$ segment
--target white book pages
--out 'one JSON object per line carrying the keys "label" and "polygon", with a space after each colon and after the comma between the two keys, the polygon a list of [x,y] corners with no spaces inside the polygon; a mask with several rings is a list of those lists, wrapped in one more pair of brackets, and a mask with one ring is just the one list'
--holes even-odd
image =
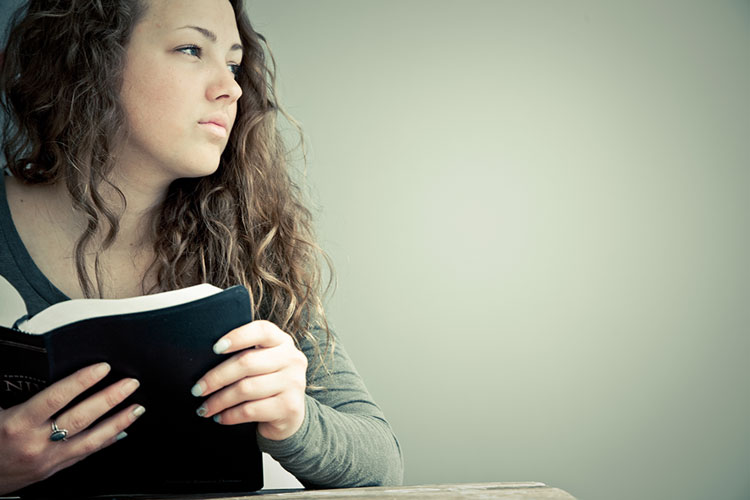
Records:
{"label": "white book pages", "polygon": [[223,290],[210,284],[201,284],[186,288],[149,295],[120,299],[74,299],[54,304],[27,320],[19,323],[18,328],[26,333],[35,334],[41,334],[61,326],[85,319],[131,313],[150,311],[186,303],[213,295]]}
{"label": "white book pages", "polygon": [[27,314],[25,302],[20,294],[11,283],[7,281],[4,277],[0,276],[0,326],[11,328],[16,321]]}

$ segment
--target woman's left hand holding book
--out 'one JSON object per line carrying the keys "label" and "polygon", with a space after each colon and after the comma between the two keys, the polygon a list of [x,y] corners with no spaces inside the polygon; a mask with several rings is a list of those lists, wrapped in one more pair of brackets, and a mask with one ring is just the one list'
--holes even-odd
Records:
{"label": "woman's left hand holding book", "polygon": [[84,368],[42,390],[25,402],[0,411],[0,495],[14,491],[41,480],[116,442],[127,435],[124,430],[134,422],[144,411],[143,407],[135,404],[90,427],[93,422],[116,406],[137,389],[139,384],[137,380],[126,378],[115,383],[60,413],[72,400],[104,378],[110,370],[108,363],[99,363]]}
{"label": "woman's left hand holding book", "polygon": [[291,336],[269,321],[257,320],[235,329],[223,336],[213,347],[217,354],[235,354],[206,373],[193,387],[193,396],[209,396],[197,410],[198,415],[208,418],[212,417],[221,425],[231,425],[248,422],[258,422],[258,433],[267,439],[280,440],[290,437],[301,427],[305,416],[305,398],[307,358],[296,346]]}

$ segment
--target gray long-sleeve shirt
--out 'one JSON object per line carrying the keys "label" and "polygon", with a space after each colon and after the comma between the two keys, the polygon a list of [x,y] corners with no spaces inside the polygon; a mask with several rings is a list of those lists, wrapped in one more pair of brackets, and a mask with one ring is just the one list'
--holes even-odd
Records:
{"label": "gray long-sleeve shirt", "polygon": [[[307,391],[305,419],[300,429],[293,435],[281,441],[273,441],[257,435],[259,448],[270,455],[308,487],[345,487],[401,484],[403,475],[403,459],[397,439],[382,412],[373,400],[345,350],[335,336],[336,340],[333,356],[326,356],[326,367],[320,367],[312,344],[304,341],[301,346],[308,359],[308,385],[324,389]],[[29,315],[33,315],[50,305],[70,299],[50,282],[32,260],[13,223],[6,196],[4,176],[0,174],[0,274],[14,286],[24,300]],[[325,333],[316,332],[321,351],[325,348]]]}
{"label": "gray long-sleeve shirt", "polygon": [[[303,344],[302,349],[310,361],[308,369],[308,384],[315,386],[323,386],[321,390],[307,391],[305,419],[300,429],[292,436],[282,441],[271,441],[257,434],[259,448],[272,456],[307,486],[328,487],[391,485],[402,483],[403,464],[399,445],[382,412],[373,401],[345,350],[336,339],[332,362],[330,356],[326,357],[326,368],[320,368],[313,374],[317,364],[311,344]],[[320,348],[324,350],[325,334],[321,333],[318,337]]]}

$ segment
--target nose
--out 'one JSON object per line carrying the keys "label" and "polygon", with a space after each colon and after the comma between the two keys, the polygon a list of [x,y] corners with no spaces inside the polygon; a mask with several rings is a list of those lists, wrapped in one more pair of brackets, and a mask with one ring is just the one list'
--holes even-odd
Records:
{"label": "nose", "polygon": [[212,101],[217,100],[227,100],[226,104],[231,104],[237,101],[242,94],[242,90],[239,84],[236,80],[233,73],[224,65],[213,77],[211,83],[206,90],[206,98]]}

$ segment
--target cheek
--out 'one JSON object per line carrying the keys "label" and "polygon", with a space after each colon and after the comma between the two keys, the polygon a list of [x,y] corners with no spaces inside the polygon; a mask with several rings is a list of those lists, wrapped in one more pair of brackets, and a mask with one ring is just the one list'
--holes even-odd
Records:
{"label": "cheek", "polygon": [[156,72],[148,69],[135,68],[141,70],[131,72],[138,77],[125,77],[123,85],[123,90],[121,95],[124,108],[132,134],[141,131],[148,133],[152,133],[157,131],[161,134],[167,133],[174,128],[175,123],[179,123],[180,114],[184,113],[186,100],[180,91],[184,88],[178,77],[168,70]]}

